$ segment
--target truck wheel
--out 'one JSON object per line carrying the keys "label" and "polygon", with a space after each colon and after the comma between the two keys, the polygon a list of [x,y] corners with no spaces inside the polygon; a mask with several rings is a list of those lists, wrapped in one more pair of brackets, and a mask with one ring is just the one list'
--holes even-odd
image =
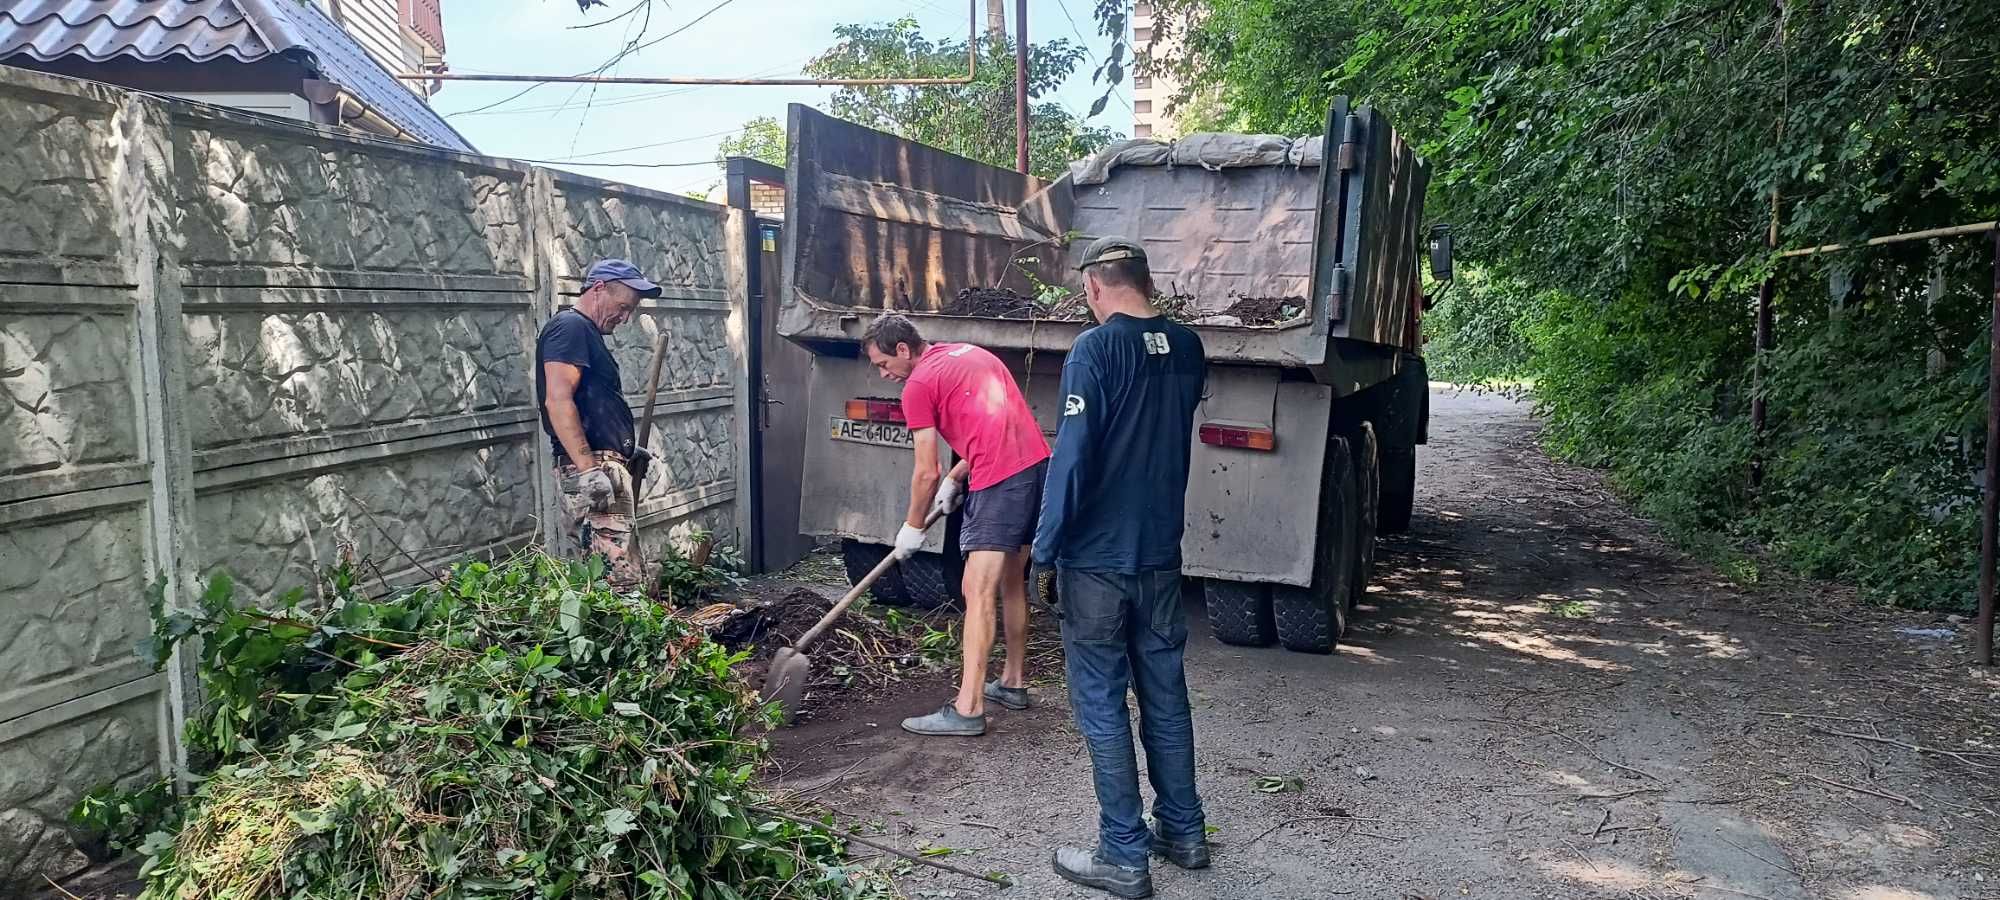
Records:
{"label": "truck wheel", "polygon": [[1224,644],[1259,647],[1270,645],[1276,639],[1271,592],[1268,585],[1208,579],[1203,583],[1207,614],[1214,637]]}
{"label": "truck wheel", "polygon": [[1376,552],[1376,541],[1380,520],[1381,498],[1380,494],[1381,478],[1379,446],[1372,423],[1362,422],[1352,444],[1358,495],[1356,506],[1359,516],[1354,568],[1347,603],[1350,610],[1357,606],[1364,597],[1372,576]]}
{"label": "truck wheel", "polygon": [[[842,557],[850,585],[858,584],[893,549],[886,546],[849,539],[842,541]],[[894,606],[911,606],[904,585],[904,566],[893,566],[870,588],[869,593],[879,602]]]}
{"label": "truck wheel", "polygon": [[1413,510],[1416,470],[1416,447],[1385,447],[1380,450],[1381,472],[1379,517],[1378,524],[1381,533],[1403,533],[1409,529]]}
{"label": "truck wheel", "polygon": [[921,551],[899,565],[906,606],[914,609],[933,610],[952,606],[957,599],[950,567],[945,556]]}
{"label": "truck wheel", "polygon": [[1352,457],[1347,440],[1337,436],[1329,439],[1321,488],[1312,582],[1309,586],[1274,585],[1271,589],[1277,636],[1283,647],[1297,652],[1332,653],[1343,635],[1351,581],[1355,565],[1358,512],[1356,508],[1358,496]]}

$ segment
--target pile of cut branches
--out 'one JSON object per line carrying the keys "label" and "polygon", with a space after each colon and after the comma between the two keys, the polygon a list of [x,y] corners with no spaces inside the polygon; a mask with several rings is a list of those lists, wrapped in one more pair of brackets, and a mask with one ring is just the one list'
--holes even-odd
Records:
{"label": "pile of cut branches", "polygon": [[213,768],[201,787],[143,842],[148,898],[527,897],[683,898],[872,897],[883,891],[878,879],[842,867],[843,846],[825,831],[762,810],[751,780],[763,746],[739,734],[764,716],[730,666],[740,659],[662,608],[608,591],[593,566],[528,554],[503,564],[462,563],[441,580],[384,601],[363,596],[349,570],[332,571],[312,604],[298,590],[266,609],[238,609],[226,578],[213,581],[198,612],[163,614],[161,650],[182,638],[199,638],[199,672],[209,710],[187,737]]}

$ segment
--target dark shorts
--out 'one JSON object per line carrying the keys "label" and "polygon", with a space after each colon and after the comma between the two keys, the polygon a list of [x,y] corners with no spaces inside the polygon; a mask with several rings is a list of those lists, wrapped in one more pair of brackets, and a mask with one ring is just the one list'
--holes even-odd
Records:
{"label": "dark shorts", "polygon": [[965,501],[959,535],[959,547],[964,554],[979,550],[1013,552],[1032,544],[1040,510],[1048,462],[1044,460],[994,485],[970,493]]}

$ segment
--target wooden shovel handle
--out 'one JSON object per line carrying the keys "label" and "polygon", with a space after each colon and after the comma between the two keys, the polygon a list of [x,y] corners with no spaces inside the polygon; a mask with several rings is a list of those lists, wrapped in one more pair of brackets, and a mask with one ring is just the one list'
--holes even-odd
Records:
{"label": "wooden shovel handle", "polygon": [[[807,632],[794,642],[793,649],[802,653],[817,639],[877,580],[892,566],[899,562],[892,553],[884,557],[872,570],[859,581]],[[927,517],[924,524],[925,531],[938,519],[938,512],[933,510]]]}

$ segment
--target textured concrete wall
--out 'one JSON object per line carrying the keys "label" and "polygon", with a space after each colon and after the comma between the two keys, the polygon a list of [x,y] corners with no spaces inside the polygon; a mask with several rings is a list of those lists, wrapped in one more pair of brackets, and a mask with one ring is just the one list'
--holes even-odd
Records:
{"label": "textured concrete wall", "polygon": [[182,764],[178,725],[200,708],[183,659],[156,674],[133,649],[150,628],[145,587],[162,578],[176,602],[224,570],[252,597],[309,583],[318,567],[351,558],[397,583],[466,556],[500,555],[548,539],[554,486],[533,400],[532,347],[539,326],[581,288],[579,275],[600,255],[629,257],[668,289],[613,339],[636,408],[654,334],[668,335],[652,449],[660,461],[641,501],[642,540],[651,553],[699,528],[736,543],[746,518],[737,490],[743,398],[738,265],[724,254],[729,213],[714,205],[517,164],[379,143],[128,95],[107,88],[0,68],[0,275],[0,896],[45,874],[60,878],[85,862],[63,817],[80,794],[101,783],[133,784]]}

